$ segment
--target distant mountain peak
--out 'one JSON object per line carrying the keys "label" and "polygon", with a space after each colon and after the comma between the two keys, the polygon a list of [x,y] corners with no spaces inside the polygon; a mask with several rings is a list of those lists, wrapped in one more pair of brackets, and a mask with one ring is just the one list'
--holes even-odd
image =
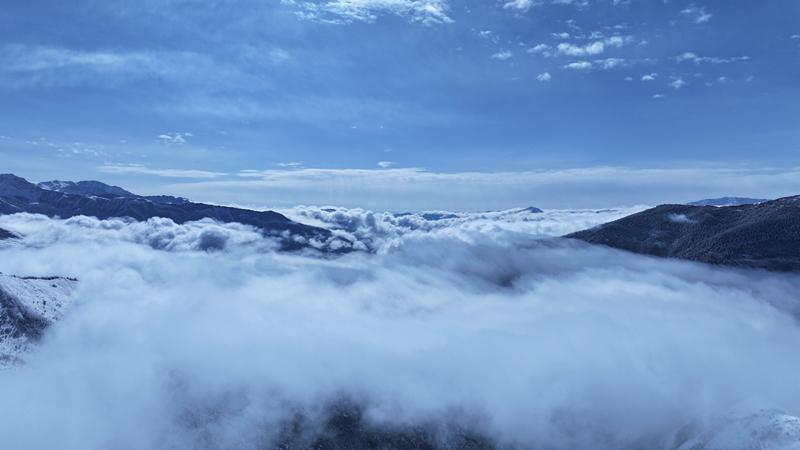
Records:
{"label": "distant mountain peak", "polygon": [[55,180],[51,181],[43,182],[37,184],[37,186],[43,189],[54,191],[59,191],[63,189],[66,189],[70,187],[75,185],[77,183],[70,181],[66,181]]}
{"label": "distant mountain peak", "polygon": [[67,194],[86,195],[91,195],[106,198],[124,197],[126,198],[138,196],[120,187],[110,185],[94,180],[74,182],[70,181],[65,181],[55,180],[39,183],[37,186],[43,189]]}
{"label": "distant mountain peak", "polygon": [[38,190],[37,186],[18,176],[11,174],[0,174],[0,197],[10,197],[26,199],[32,199]]}
{"label": "distant mountain peak", "polygon": [[0,174],[0,183],[12,181],[19,181],[23,182],[28,183],[28,181],[21,177],[8,173],[3,173],[5,174]]}

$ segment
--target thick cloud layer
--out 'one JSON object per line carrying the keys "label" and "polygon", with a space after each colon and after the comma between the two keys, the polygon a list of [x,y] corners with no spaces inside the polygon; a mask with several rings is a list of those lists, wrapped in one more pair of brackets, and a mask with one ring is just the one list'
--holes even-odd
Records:
{"label": "thick cloud layer", "polygon": [[[165,220],[136,223],[78,218],[61,221],[26,215],[0,216],[0,227],[26,235],[21,242],[0,244],[0,272],[28,275],[61,275],[81,278],[73,305],[23,365],[0,373],[0,430],[7,448],[266,448],[298,413],[310,420],[305,432],[313,432],[329,405],[344,400],[360,405],[370,426],[394,428],[429,424],[446,440],[453,429],[469,430],[501,446],[564,448],[675,448],[686,442],[686,432],[705,443],[722,438],[713,430],[731,430],[729,419],[772,410],[790,424],[800,414],[798,296],[800,280],[798,276],[715,268],[687,262],[654,259],[544,236],[586,226],[587,213],[550,212],[551,224],[490,218],[426,227],[402,226],[383,216],[373,221],[351,212],[356,225],[338,227],[364,241],[381,242],[376,253],[359,252],[331,259],[277,253],[250,228],[206,222],[178,226]],[[387,222],[410,231],[377,233]],[[201,246],[208,232],[225,245]],[[543,225],[538,236],[529,228]]]}
{"label": "thick cloud layer", "polygon": [[542,211],[536,208],[525,208],[477,213],[439,211],[399,213],[378,212],[356,208],[298,206],[279,211],[297,221],[331,229],[341,236],[361,247],[379,251],[393,245],[408,236],[421,236],[435,231],[446,234],[474,233],[478,232],[492,235],[500,231],[510,231],[538,236],[560,236],[618,219],[647,208],[642,206],[614,209],[586,210],[550,210]]}

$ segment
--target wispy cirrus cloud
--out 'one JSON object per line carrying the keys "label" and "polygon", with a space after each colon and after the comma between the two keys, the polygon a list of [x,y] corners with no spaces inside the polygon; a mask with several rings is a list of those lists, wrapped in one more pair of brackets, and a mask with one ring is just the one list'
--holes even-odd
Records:
{"label": "wispy cirrus cloud", "polygon": [[184,169],[165,169],[151,168],[142,164],[108,164],[98,167],[99,172],[114,174],[131,174],[148,175],[160,177],[175,178],[205,179],[222,177],[228,175],[225,173],[202,170]]}
{"label": "wispy cirrus cloud", "polygon": [[174,144],[181,145],[186,143],[189,138],[193,137],[193,133],[185,132],[184,133],[178,132],[171,133],[165,133],[157,136],[158,142],[166,144]]}
{"label": "wispy cirrus cloud", "polygon": [[695,4],[692,4],[687,7],[681,11],[681,13],[695,23],[698,24],[709,22],[713,16],[712,14],[708,12],[704,6],[700,6]]}
{"label": "wispy cirrus cloud", "polygon": [[100,86],[117,86],[125,82],[148,79],[178,81],[183,85],[195,85],[199,83],[217,83],[221,80],[241,82],[246,78],[237,68],[218,64],[211,56],[201,53],[185,51],[98,49],[91,50],[56,46],[39,46],[16,44],[0,45],[0,80],[5,87],[21,87],[36,86],[57,87],[83,85]]}
{"label": "wispy cirrus cloud", "polygon": [[509,0],[504,3],[503,8],[508,9],[515,10],[524,12],[529,10],[534,4],[534,0]]}

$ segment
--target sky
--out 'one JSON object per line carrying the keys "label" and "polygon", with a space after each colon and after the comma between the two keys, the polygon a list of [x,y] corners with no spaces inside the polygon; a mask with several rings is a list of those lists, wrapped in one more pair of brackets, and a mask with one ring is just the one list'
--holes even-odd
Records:
{"label": "sky", "polygon": [[687,201],[713,196],[738,195],[770,198],[800,193],[800,3],[790,0],[755,1],[743,0],[272,0],[78,0],[70,2],[6,0],[0,15],[0,172],[12,172],[34,181],[96,179],[146,194],[171,193],[202,201],[256,206],[335,205],[386,210],[427,209],[482,210],[534,205],[547,208],[596,207]]}

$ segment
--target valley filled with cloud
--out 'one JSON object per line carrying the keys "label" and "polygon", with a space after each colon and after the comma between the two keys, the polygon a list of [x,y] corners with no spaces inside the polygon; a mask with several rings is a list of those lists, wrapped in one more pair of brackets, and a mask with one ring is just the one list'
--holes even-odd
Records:
{"label": "valley filled with cloud", "polygon": [[516,210],[476,214],[455,213],[395,214],[338,208],[298,207],[284,212],[295,219],[323,226],[369,250],[334,256],[305,252],[283,253],[251,227],[207,220],[178,225],[165,218],[139,222],[78,217],[61,221],[27,213],[1,216],[0,227],[25,237],[0,243],[0,273],[33,276],[59,275],[79,279],[68,306],[32,350],[0,372],[1,430],[7,448],[267,448],[301,446],[332,433],[331,417],[354,414],[360,427],[383,436],[398,434],[461,448],[692,448],[746,448],[752,442],[780,444],[796,442],[800,425],[800,395],[795,386],[800,363],[793,355],[800,340],[800,280],[794,275],[728,268],[642,256],[555,237],[625,216],[636,210]]}

